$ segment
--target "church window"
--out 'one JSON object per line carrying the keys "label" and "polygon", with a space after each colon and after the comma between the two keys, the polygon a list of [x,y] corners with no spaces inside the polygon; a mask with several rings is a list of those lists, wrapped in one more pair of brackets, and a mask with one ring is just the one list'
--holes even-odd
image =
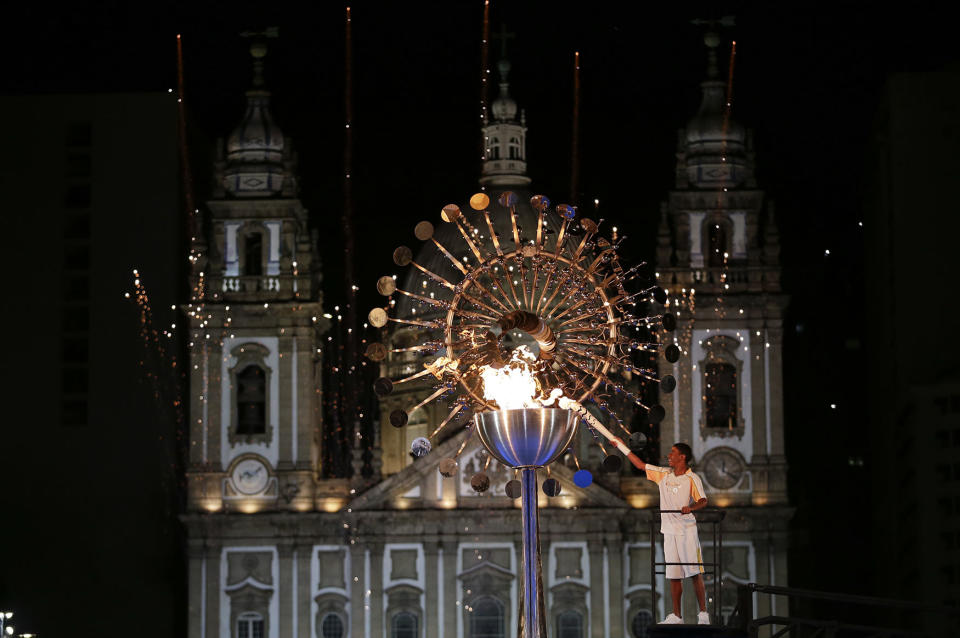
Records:
{"label": "church window", "polygon": [[264,630],[264,623],[263,618],[259,613],[248,612],[240,615],[237,619],[237,631],[236,638],[263,638]]}
{"label": "church window", "polygon": [[473,611],[470,616],[470,638],[505,638],[505,627],[504,608],[501,602],[491,597],[482,597],[472,604]]}
{"label": "church window", "polygon": [[237,434],[244,435],[264,434],[266,430],[266,375],[263,369],[256,365],[250,365],[239,372],[236,376],[238,386],[236,395],[237,399]]}
{"label": "church window", "polygon": [[578,611],[566,611],[558,616],[557,621],[557,638],[583,638],[583,617]]}
{"label": "church window", "polygon": [[263,234],[259,232],[251,232],[246,235],[244,239],[245,256],[244,265],[244,276],[259,276],[263,274]]}
{"label": "church window", "polygon": [[704,376],[706,384],[705,393],[705,425],[709,428],[720,428],[733,429],[737,424],[737,369],[729,363],[723,362],[707,363]]}
{"label": "church window", "polygon": [[521,159],[520,148],[520,140],[516,137],[512,137],[509,141],[509,146],[508,150],[510,159]]}
{"label": "church window", "polygon": [[492,137],[490,144],[490,158],[495,160],[500,158],[500,143],[498,138]]}
{"label": "church window", "polygon": [[271,399],[271,383],[272,371],[267,362],[271,351],[260,343],[246,342],[232,348],[230,353],[236,364],[229,370],[230,380],[230,397],[223,400],[230,405],[231,414],[227,434],[230,445],[259,443],[270,445],[273,428],[269,421]]}
{"label": "church window", "polygon": [[649,630],[653,622],[652,614],[646,610],[640,610],[633,618],[631,625],[631,633],[634,638],[646,638],[650,635]]}
{"label": "church window", "polygon": [[321,638],[343,638],[344,634],[344,623],[342,618],[336,613],[328,613],[321,619],[320,630],[320,634]]}
{"label": "church window", "polygon": [[418,634],[418,621],[417,616],[410,612],[400,612],[393,616],[391,630],[391,638],[417,638]]}
{"label": "church window", "polygon": [[726,229],[724,225],[720,223],[713,222],[709,224],[707,236],[707,266],[713,268],[723,267],[725,259],[724,254],[728,252],[728,242]]}
{"label": "church window", "polygon": [[745,425],[740,385],[743,372],[743,361],[736,355],[742,344],[738,339],[728,335],[715,335],[702,342],[705,357],[699,361],[702,402],[702,412],[699,420],[702,435],[743,437]]}

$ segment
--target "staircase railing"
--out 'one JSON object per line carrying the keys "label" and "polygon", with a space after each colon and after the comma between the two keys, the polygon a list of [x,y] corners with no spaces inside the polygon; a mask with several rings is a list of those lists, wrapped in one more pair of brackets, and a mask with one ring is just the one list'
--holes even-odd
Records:
{"label": "staircase railing", "polygon": [[934,636],[929,632],[877,626],[862,625],[834,620],[804,618],[789,616],[767,616],[754,618],[753,593],[785,596],[792,599],[820,600],[843,604],[886,609],[893,608],[925,613],[944,614],[954,617],[960,623],[960,607],[948,607],[918,602],[848,594],[749,583],[738,586],[736,607],[728,620],[728,626],[745,631],[749,638],[757,638],[760,626],[777,626],[769,638],[778,638],[785,635],[796,636],[795,632],[802,628],[808,628],[810,637],[832,638],[839,635],[855,635],[865,637],[883,637]]}
{"label": "staircase railing", "polygon": [[[722,508],[712,507],[706,507],[694,512],[698,524],[711,524],[711,536],[714,560],[710,562],[704,561],[697,563],[671,562],[660,562],[656,560],[656,539],[659,533],[660,515],[651,516],[650,523],[651,555],[651,610],[653,618],[658,618],[657,605],[657,594],[656,575],[665,575],[667,566],[702,565],[704,569],[703,576],[713,576],[712,584],[714,605],[707,606],[711,616],[711,622],[718,625],[722,622],[720,612],[720,601],[722,574],[722,532],[721,525],[726,513]],[[652,508],[656,514],[671,513],[682,513],[681,510],[662,510],[658,508]],[[663,567],[664,571],[659,571],[657,567]]]}

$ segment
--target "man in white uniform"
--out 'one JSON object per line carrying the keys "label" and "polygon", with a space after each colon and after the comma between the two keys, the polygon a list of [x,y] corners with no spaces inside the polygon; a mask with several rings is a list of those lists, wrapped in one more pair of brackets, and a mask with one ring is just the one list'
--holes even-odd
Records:
{"label": "man in white uniform", "polygon": [[657,483],[660,491],[660,510],[675,510],[681,513],[661,513],[661,532],[664,536],[664,554],[666,563],[688,563],[683,565],[666,565],[665,576],[670,579],[673,611],[660,624],[682,624],[681,603],[684,577],[692,577],[694,588],[699,605],[698,624],[711,624],[706,606],[702,559],[695,517],[691,512],[701,509],[708,504],[701,479],[689,467],[693,455],[690,446],[684,443],[676,443],[671,449],[668,458],[669,467],[665,468],[634,461],[635,466],[646,472],[647,478]]}

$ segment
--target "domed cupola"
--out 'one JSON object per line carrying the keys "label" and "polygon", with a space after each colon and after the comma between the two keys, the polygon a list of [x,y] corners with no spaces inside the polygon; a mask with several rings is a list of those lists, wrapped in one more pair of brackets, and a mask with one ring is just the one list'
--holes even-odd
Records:
{"label": "domed cupola", "polygon": [[708,79],[701,83],[702,99],[698,112],[687,124],[682,144],[686,162],[687,178],[690,184],[699,188],[714,188],[720,185],[733,187],[742,183],[748,176],[750,169],[748,165],[747,131],[744,127],[730,118],[727,109],[724,82],[718,78],[717,57],[716,49],[720,41],[718,35],[712,31],[705,34],[704,41],[708,49]]}
{"label": "domed cupola", "polygon": [[243,119],[228,137],[222,179],[223,186],[227,194],[236,197],[268,197],[282,194],[292,188],[292,155],[289,144],[270,113],[270,92],[264,89],[263,68],[267,47],[262,41],[251,44],[250,52],[254,59],[253,88],[246,93],[247,103]]}
{"label": "domed cupola", "polygon": [[528,185],[531,180],[526,174],[526,132],[525,117],[522,112],[518,122],[517,115],[517,103],[509,94],[508,76],[511,66],[505,54],[497,64],[500,77],[499,94],[491,105],[492,122],[485,122],[483,129],[485,141],[485,153],[480,181],[481,185],[518,187]]}

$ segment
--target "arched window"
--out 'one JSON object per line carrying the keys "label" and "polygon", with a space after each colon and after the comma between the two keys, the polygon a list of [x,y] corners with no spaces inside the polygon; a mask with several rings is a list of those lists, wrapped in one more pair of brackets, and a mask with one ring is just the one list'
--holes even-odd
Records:
{"label": "arched window", "polygon": [[558,616],[557,621],[557,638],[583,638],[583,615],[576,611],[566,611]]}
{"label": "arched window", "polygon": [[489,597],[483,597],[472,603],[473,610],[470,616],[470,638],[505,638],[505,622],[503,605],[496,599]]}
{"label": "arched window", "polygon": [[320,638],[344,638],[345,628],[343,620],[337,613],[328,613],[323,616],[320,625]]}
{"label": "arched window", "polygon": [[259,276],[263,274],[263,234],[260,232],[249,232],[244,237],[244,270],[243,274],[246,276]]}
{"label": "arched window", "polygon": [[633,618],[631,625],[631,631],[633,638],[648,638],[649,634],[649,629],[653,622],[653,617],[650,611],[644,610],[640,610]]}
{"label": "arched window", "polygon": [[260,614],[252,612],[246,612],[239,615],[237,619],[237,631],[236,638],[263,638],[264,634],[264,623],[263,618]]}
{"label": "arched window", "polygon": [[726,362],[712,362],[706,364],[704,378],[706,385],[704,394],[706,398],[705,403],[705,427],[710,428],[718,428],[733,429],[738,426],[737,413],[737,370],[735,366]]}
{"label": "arched window", "polygon": [[418,634],[418,620],[417,616],[410,612],[400,612],[393,616],[391,627],[391,638],[417,638]]}
{"label": "arched window", "polygon": [[725,259],[724,254],[728,252],[727,235],[726,229],[723,224],[716,222],[711,222],[708,226],[706,250],[707,252],[707,263],[708,267],[723,267]]}
{"label": "arched window", "polygon": [[521,159],[520,146],[520,139],[516,137],[512,137],[509,141],[508,150],[510,159]]}
{"label": "arched window", "polygon": [[237,426],[237,435],[247,435],[264,434],[266,430],[266,373],[259,365],[249,365],[237,374],[236,378],[238,386],[236,394]]}
{"label": "arched window", "polygon": [[495,160],[500,158],[500,153],[499,138],[493,137],[490,142],[490,152],[489,154],[490,158]]}

